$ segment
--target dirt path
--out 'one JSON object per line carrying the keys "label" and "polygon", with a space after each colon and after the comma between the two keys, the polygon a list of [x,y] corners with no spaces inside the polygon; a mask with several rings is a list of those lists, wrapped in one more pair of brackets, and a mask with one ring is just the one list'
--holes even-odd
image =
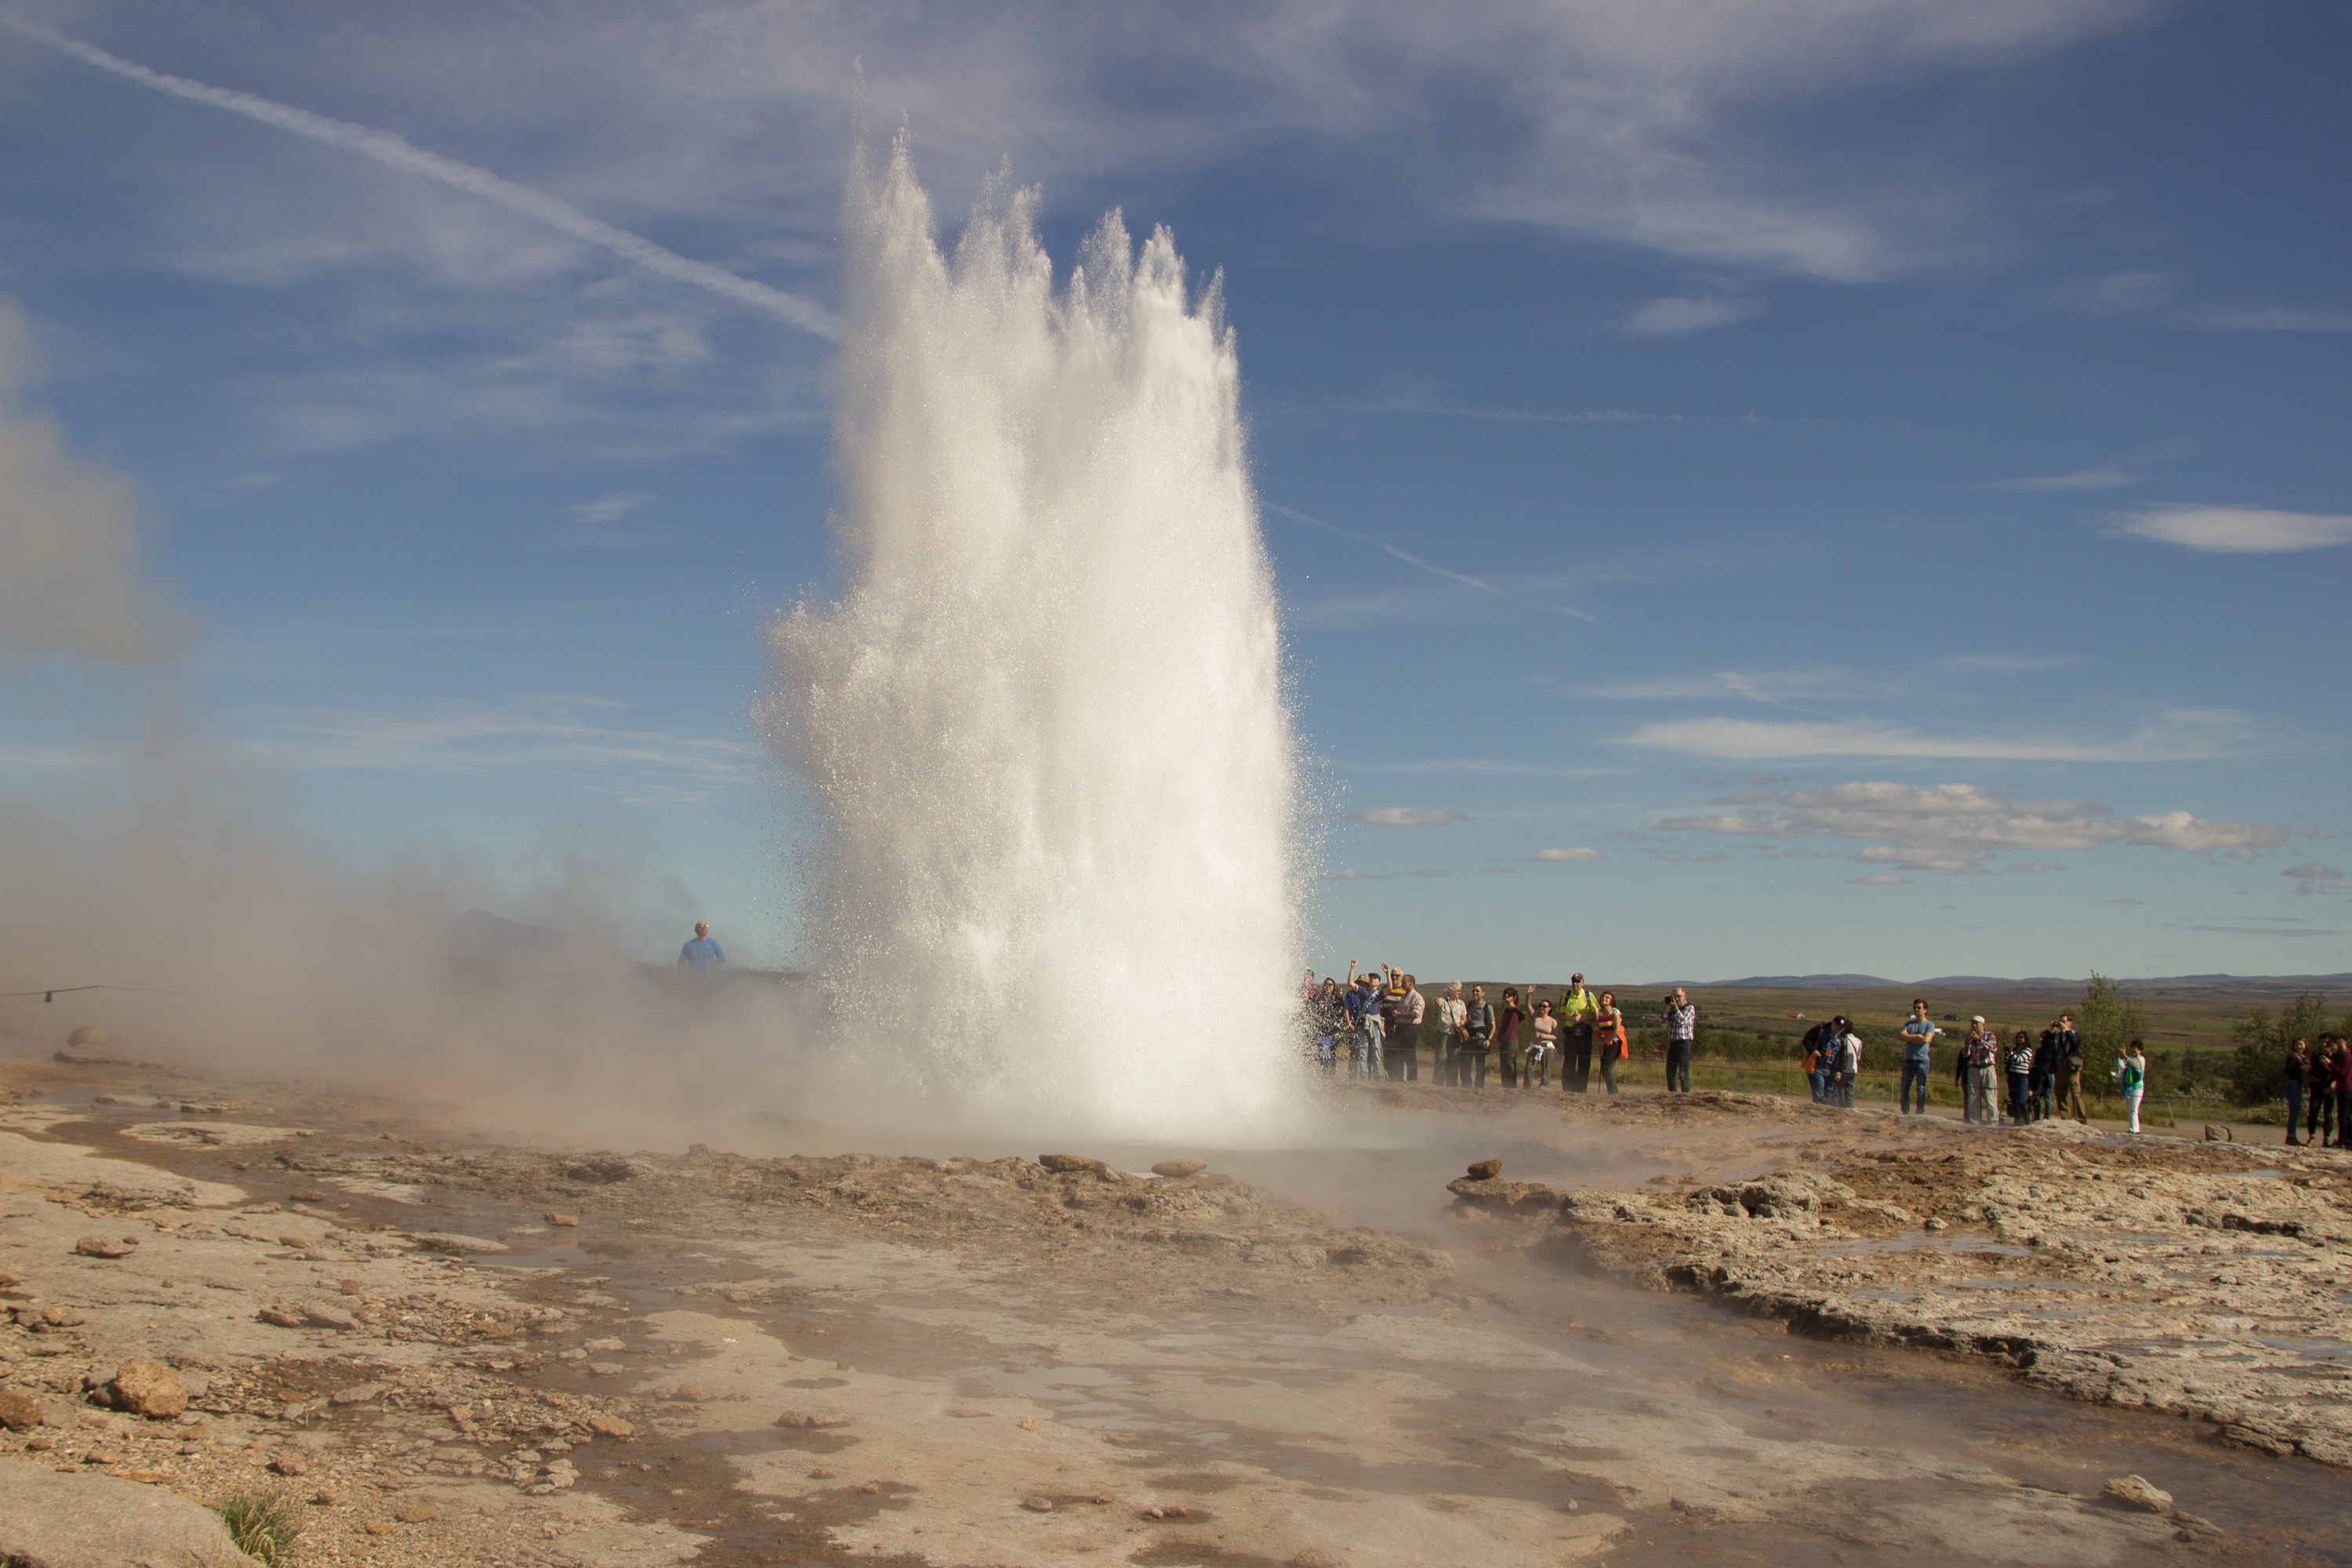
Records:
{"label": "dirt path", "polygon": [[[1467,1226],[1442,1243],[1346,1223],[1213,1170],[1172,1176],[1029,1158],[751,1157],[712,1150],[617,1155],[487,1143],[418,1126],[415,1109],[310,1087],[227,1088],[155,1069],[1,1062],[0,1268],[15,1323],[0,1330],[0,1386],[32,1398],[49,1424],[0,1436],[0,1463],[100,1468],[210,1501],[271,1489],[305,1500],[301,1563],[401,1564],[914,1563],[1495,1564],[1786,1554],[1782,1545],[1965,1562],[2089,1564],[2134,1560],[2147,1546],[2226,1560],[2282,1561],[2258,1510],[2210,1523],[2116,1507],[2071,1458],[2011,1453],[1992,1400],[1873,1364],[1829,1363],[1768,1323],[1625,1315],[1633,1295],[1515,1266],[1516,1227]],[[1573,1161],[1598,1138],[1619,1171],[1768,1165],[1802,1126],[1757,1123],[1727,1139],[1722,1108],[1544,1108],[1533,1132]],[[89,1392],[142,1357],[174,1368],[189,1409],[160,1419],[98,1407]],[[1979,1436],[1919,1436],[1874,1401],[1924,1397],[1975,1403]],[[2252,1458],[2178,1464],[2216,1496],[2268,1497]],[[1480,1103],[1441,1114],[1454,1134],[1525,1136],[1528,1107]],[[1444,1169],[1410,1148],[1391,1159],[1434,1206]],[[2105,1433],[2116,1453],[2172,1462],[2141,1433]],[[1371,1133],[1402,1124],[1371,1095],[1349,1101]]]}

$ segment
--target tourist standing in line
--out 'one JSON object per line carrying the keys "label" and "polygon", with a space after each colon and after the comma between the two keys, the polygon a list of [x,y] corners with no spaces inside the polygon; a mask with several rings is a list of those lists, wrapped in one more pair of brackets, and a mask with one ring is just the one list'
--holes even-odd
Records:
{"label": "tourist standing in line", "polygon": [[1928,1017],[1928,1005],[1923,997],[1914,1000],[1911,1017],[1902,1027],[1904,1053],[1898,1089],[1898,1114],[1911,1114],[1913,1085],[1916,1084],[1916,1114],[1927,1114],[1932,1041],[1942,1032]]}
{"label": "tourist standing in line", "polygon": [[2087,1124],[2087,1115],[2082,1094],[2084,1043],[2070,1013],[2062,1014],[2057,1023],[2054,1044],[2058,1075],[2065,1091],[2058,1106],[2058,1115],[2069,1115],[2079,1123]]}
{"label": "tourist standing in line", "polygon": [[[1528,1077],[1533,1087],[1548,1087],[1550,1062],[1560,1056],[1560,1025],[1553,1011],[1553,1005],[1549,999],[1535,1002],[1535,1013],[1529,1023],[1531,1038],[1527,1056]],[[1564,1085],[1569,1065],[1562,1058],[1560,1068]]]}
{"label": "tourist standing in line", "polygon": [[1418,1063],[1427,1005],[1425,996],[1418,990],[1415,976],[1404,973],[1388,1045],[1388,1076],[1391,1081],[1418,1081]]}
{"label": "tourist standing in line", "polygon": [[2336,1038],[2336,1146],[2340,1150],[2352,1150],[2352,1040],[2339,1035]]}
{"label": "tourist standing in line", "polygon": [[1842,1016],[1836,1022],[1840,1042],[1837,1062],[1837,1104],[1843,1109],[1853,1109],[1862,1058],[1863,1042]]}
{"label": "tourist standing in line", "polygon": [[2025,1029],[2018,1029],[2012,1037],[2007,1052],[2006,1071],[2009,1082],[2012,1124],[2025,1126],[2032,1119],[2031,1081],[2035,1048],[2032,1037]]}
{"label": "tourist standing in line", "polygon": [[1572,973],[1570,989],[1556,1013],[1560,1029],[1562,1091],[1579,1094],[1589,1093],[1594,1046],[1594,1029],[1599,1003],[1586,988],[1583,974]]}
{"label": "tourist standing in line", "polygon": [[1683,987],[1676,987],[1663,1005],[1662,1016],[1667,1037],[1666,1091],[1690,1093],[1691,1061],[1695,1052],[1696,1010]]}
{"label": "tourist standing in line", "polygon": [[1829,1102],[1831,1086],[1834,1079],[1834,1066],[1831,1049],[1833,1044],[1830,1024],[1825,1021],[1811,1025],[1802,1040],[1802,1068],[1807,1078],[1812,1103],[1821,1104]]}
{"label": "tourist standing in line", "polygon": [[1457,1083],[1467,1038],[1466,1024],[1467,1005],[1464,1000],[1461,982],[1450,983],[1437,1007],[1438,1041],[1434,1048],[1438,1058],[1433,1065],[1433,1079],[1438,1085],[1448,1086]]}
{"label": "tourist standing in line", "polygon": [[1496,1026],[1496,1016],[1493,1005],[1486,1001],[1483,985],[1473,984],[1465,1021],[1458,1080],[1463,1086],[1483,1089],[1486,1079],[1487,1057]]}
{"label": "tourist standing in line", "polygon": [[2306,1144],[2325,1148],[2333,1140],[2334,1127],[2332,1086],[2334,1079],[2334,1044],[2328,1037],[2323,1035],[2312,1050],[2308,1069],[2308,1101],[2305,1119]]}
{"label": "tourist standing in line", "polygon": [[1380,1076],[1380,985],[1370,971],[1359,974],[1356,960],[1349,961],[1349,986],[1346,994],[1350,1040],[1350,1080],[1360,1081]]}
{"label": "tourist standing in line", "polygon": [[1613,1096],[1620,1092],[1616,1074],[1618,1064],[1629,1054],[1622,1011],[1618,1007],[1613,992],[1605,991],[1601,994],[1595,1013],[1594,1034],[1601,1064],[1600,1072],[1606,1092]]}
{"label": "tourist standing in line", "polygon": [[1978,1015],[1965,1036],[1960,1051],[1964,1079],[1964,1121],[1972,1124],[1992,1124],[2000,1120],[1991,1100],[1997,1057],[2000,1054],[1997,1032],[1987,1029],[1984,1017]]}
{"label": "tourist standing in line", "polygon": [[2129,1131],[2134,1134],[2141,1133],[2140,1110],[2147,1081],[2147,1064],[2140,1040],[2135,1039],[2128,1043],[2125,1056],[2118,1060],[2115,1072],[2115,1081],[2123,1093],[2129,1117]]}
{"label": "tourist standing in line", "polygon": [[2032,1068],[2029,1079],[2029,1110],[2032,1121],[2050,1120],[2053,1115],[2053,1097],[2057,1070],[2054,1026],[2043,1030],[2034,1047]]}
{"label": "tourist standing in line", "polygon": [[2297,1144],[2296,1125],[2301,1117],[2311,1065],[2310,1047],[2306,1039],[2299,1038],[2294,1041],[2284,1065],[2283,1088],[2287,1105],[2285,1123],[2285,1143],[2290,1146]]}
{"label": "tourist standing in line", "polygon": [[1497,1016],[1493,1038],[1497,1066],[1504,1088],[1523,1087],[1522,1058],[1523,1037],[1528,1016],[1520,1005],[1518,993],[1515,987],[1507,987],[1503,991],[1502,1006]]}

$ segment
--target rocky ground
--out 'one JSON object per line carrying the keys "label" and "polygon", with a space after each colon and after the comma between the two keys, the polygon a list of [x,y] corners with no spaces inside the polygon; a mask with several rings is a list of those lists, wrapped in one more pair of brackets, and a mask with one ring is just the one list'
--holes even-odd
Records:
{"label": "rocky ground", "polygon": [[[1716,1236],[1874,1245],[1906,1234],[1898,1209],[2009,1247],[1965,1200],[1930,1210],[1896,1183],[1973,1145],[1905,1127],[1874,1129],[1874,1157],[1805,1158],[1808,1124],[1727,1104],[1541,1105],[1552,1133],[1623,1136],[1623,1170],[1704,1164],[1728,1199],[1673,1180],[1609,1194],[1641,1219],[1598,1219],[1600,1197],[1482,1183],[1454,1237],[1416,1239],[1343,1223],[1209,1169],[1128,1170],[1081,1156],[943,1159],[563,1152],[469,1139],[404,1105],[310,1086],[228,1086],[84,1054],[0,1060],[0,1561],[27,1510],[89,1518],[97,1485],[206,1503],[271,1494],[298,1505],[302,1564],[1017,1563],[1381,1564],[1785,1560],[1813,1555],[2076,1565],[2136,1560],[2148,1548],[2233,1561],[2297,1561],[2261,1529],[2109,1494],[2081,1456],[1915,1436],[1855,1402],[1910,1398],[1897,1372],[1819,1357],[1769,1320],[1629,1321],[1622,1290],[1571,1299],[1560,1274],[1492,1274],[1492,1259],[1574,1238],[1612,1267],[1694,1280],[1672,1248],[1641,1258],[1606,1238]],[[1404,1096],[1481,1136],[1528,1105]],[[2179,1466],[2215,1497],[2264,1485],[2252,1457]],[[1774,1210],[1757,1218],[1721,1178],[1784,1163]],[[2096,1149],[2020,1134],[2018,1150],[2095,1159]],[[2206,1237],[2279,1244],[2280,1231],[2210,1228]]]}
{"label": "rocky ground", "polygon": [[1460,1180],[1453,1186],[1463,1213],[1533,1223],[1530,1243],[1650,1287],[1691,1290],[1818,1335],[1961,1352],[2020,1368],[2028,1380],[2089,1401],[2154,1409],[2210,1424],[2231,1444],[2352,1468],[2352,1163],[2342,1152],[2132,1136],[2055,1121],[2021,1129],[1974,1129],[1951,1121],[1824,1110],[1734,1095],[1694,1096],[1681,1118],[1726,1127],[1739,1142],[1776,1127],[1767,1155],[1735,1181],[1713,1173],[1655,1176],[1634,1189]]}

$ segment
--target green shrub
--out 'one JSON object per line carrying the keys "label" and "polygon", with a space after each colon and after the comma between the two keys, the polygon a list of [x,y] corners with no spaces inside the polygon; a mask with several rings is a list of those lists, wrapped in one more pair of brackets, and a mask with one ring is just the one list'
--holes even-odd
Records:
{"label": "green shrub", "polygon": [[280,1568],[292,1562],[294,1542],[301,1529],[300,1507],[282,1493],[244,1493],[229,1498],[215,1509],[233,1543],[247,1556],[272,1568]]}

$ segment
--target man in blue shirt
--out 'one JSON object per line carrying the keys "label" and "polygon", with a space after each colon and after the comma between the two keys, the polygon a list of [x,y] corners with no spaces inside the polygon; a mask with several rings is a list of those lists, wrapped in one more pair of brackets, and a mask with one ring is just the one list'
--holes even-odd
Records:
{"label": "man in blue shirt", "polygon": [[1930,1050],[1933,1039],[1942,1032],[1929,1020],[1927,1001],[1923,998],[1914,1000],[1911,1017],[1901,1029],[1905,1052],[1898,1091],[1898,1114],[1911,1113],[1911,1090],[1916,1081],[1917,1089],[1917,1115],[1927,1113]]}
{"label": "man in blue shirt", "polygon": [[676,966],[699,975],[708,975],[726,963],[726,956],[720,945],[709,937],[709,927],[707,921],[698,921],[694,928],[694,938],[682,946]]}

